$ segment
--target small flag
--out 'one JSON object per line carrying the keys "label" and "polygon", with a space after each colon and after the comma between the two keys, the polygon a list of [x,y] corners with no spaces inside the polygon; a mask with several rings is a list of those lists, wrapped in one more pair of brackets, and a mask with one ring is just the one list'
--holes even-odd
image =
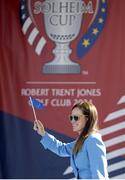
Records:
{"label": "small flag", "polygon": [[44,108],[44,104],[41,102],[31,97],[32,104],[34,108],[39,109],[43,109]]}

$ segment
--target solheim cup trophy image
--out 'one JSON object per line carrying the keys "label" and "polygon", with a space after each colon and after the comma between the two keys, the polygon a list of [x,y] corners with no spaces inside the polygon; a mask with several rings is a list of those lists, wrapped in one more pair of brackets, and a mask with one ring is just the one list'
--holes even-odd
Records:
{"label": "solheim cup trophy image", "polygon": [[69,46],[70,44],[78,35],[79,34],[82,21],[82,13],[83,15],[82,8],[82,0],[45,0],[42,4],[42,11],[44,18],[45,30],[46,32],[48,37],[54,42],[55,42],[55,49],[52,51],[54,55],[55,56],[53,60],[43,65],[43,73],[50,74],[76,74],[80,73],[80,65],[77,63],[72,61],[69,56],[72,52],[71,48]]}

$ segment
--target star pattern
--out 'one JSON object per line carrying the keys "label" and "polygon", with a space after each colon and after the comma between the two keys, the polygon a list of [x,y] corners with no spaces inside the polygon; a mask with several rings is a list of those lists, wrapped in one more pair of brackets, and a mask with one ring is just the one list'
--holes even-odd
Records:
{"label": "star pattern", "polygon": [[78,44],[77,49],[77,54],[79,58],[83,57],[89,50],[94,44],[99,36],[102,30],[103,30],[107,15],[107,0],[100,0],[99,10],[96,17],[95,18],[94,22],[92,24],[89,28],[87,32],[82,36]]}
{"label": "star pattern", "polygon": [[89,43],[90,40],[88,39],[84,39],[83,42],[84,47],[86,47],[90,45],[90,41]]}

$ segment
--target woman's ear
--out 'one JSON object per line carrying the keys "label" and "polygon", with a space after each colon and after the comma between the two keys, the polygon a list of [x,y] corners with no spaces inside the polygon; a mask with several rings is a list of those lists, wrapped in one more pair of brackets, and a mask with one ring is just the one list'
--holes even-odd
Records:
{"label": "woman's ear", "polygon": [[86,121],[88,121],[88,117],[85,117]]}

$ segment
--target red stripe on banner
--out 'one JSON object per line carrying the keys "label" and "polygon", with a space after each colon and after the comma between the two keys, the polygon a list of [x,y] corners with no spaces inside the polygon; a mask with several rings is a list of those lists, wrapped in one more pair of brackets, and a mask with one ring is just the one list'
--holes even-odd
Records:
{"label": "red stripe on banner", "polygon": [[[107,151],[108,153],[113,151],[116,150],[123,148],[124,148],[124,142],[120,143],[119,143],[110,147],[107,147]],[[125,152],[121,155],[124,156],[125,156]]]}
{"label": "red stripe on banner", "polygon": [[[108,127],[112,126],[116,124],[118,124],[125,121],[125,116],[121,116],[123,117],[117,117],[117,118],[110,121],[105,122],[105,119],[104,122],[101,127],[102,129]],[[125,105],[124,104],[124,106],[125,106]]]}
{"label": "red stripe on banner", "polygon": [[122,135],[124,135],[125,134],[124,131],[125,133],[125,128],[117,131],[103,136],[103,140],[105,141],[116,137]]}

